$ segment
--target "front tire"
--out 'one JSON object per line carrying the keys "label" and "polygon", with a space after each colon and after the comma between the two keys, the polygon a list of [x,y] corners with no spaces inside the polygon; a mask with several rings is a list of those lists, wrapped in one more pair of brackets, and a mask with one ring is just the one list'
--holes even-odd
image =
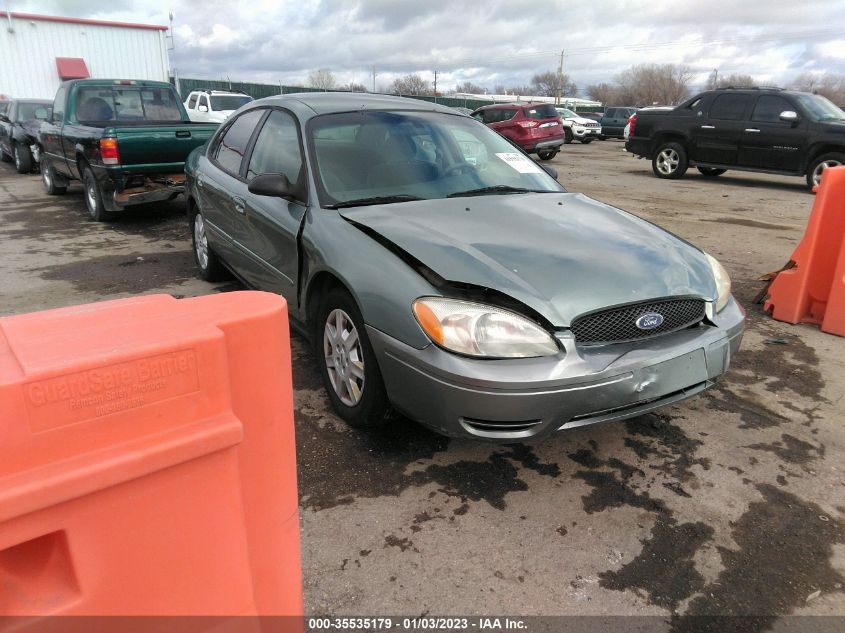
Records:
{"label": "front tire", "polygon": [[564,128],[564,137],[565,135],[564,142],[565,144],[569,144],[573,141],[574,135],[570,128]]}
{"label": "front tire", "polygon": [[2,162],[7,162],[5,163],[13,162],[13,158],[9,155],[4,152],[4,151],[0,150],[0,160],[2,160]]}
{"label": "front tire", "polygon": [[67,185],[61,185],[57,184],[57,176],[54,168],[50,162],[46,160],[42,153],[41,164],[41,170],[42,182],[48,195],[62,195],[66,193],[67,189]]}
{"label": "front tire", "polygon": [[811,163],[806,174],[807,184],[811,191],[815,186],[820,185],[823,171],[830,167],[845,165],[845,154],[840,152],[832,152],[820,156]]}
{"label": "front tire", "polygon": [[382,426],[390,421],[392,411],[374,352],[368,338],[361,314],[352,296],[344,289],[334,288],[323,297],[317,315],[314,341],[315,351],[326,391],[335,411],[349,425],[358,428],[370,428]]}
{"label": "front tire", "polygon": [[208,282],[222,281],[230,277],[229,273],[209,244],[204,218],[201,212],[197,211],[190,216],[191,231],[194,256],[199,272],[199,277]]}
{"label": "front tire", "polygon": [[86,205],[90,218],[97,222],[103,222],[108,221],[114,218],[114,214],[105,210],[102,191],[91,167],[86,166],[83,171],[83,183]]}
{"label": "front tire", "polygon": [[670,179],[677,179],[682,177],[688,169],[688,162],[686,150],[679,142],[667,142],[662,144],[658,147],[652,160],[652,166],[654,174],[659,178]]}
{"label": "front tire", "polygon": [[32,155],[28,147],[22,146],[19,144],[15,144],[13,148],[13,153],[16,170],[20,174],[28,174],[32,172],[33,162]]}
{"label": "front tire", "polygon": [[717,177],[725,173],[728,170],[719,168],[701,167],[701,166],[696,168],[703,176],[712,178],[713,177]]}
{"label": "front tire", "polygon": [[587,136],[580,138],[580,142],[583,144],[588,144],[592,142],[594,138],[590,137],[585,137]]}
{"label": "front tire", "polygon": [[538,152],[538,156],[541,160],[546,161],[550,160],[555,157],[558,152],[557,150],[542,150]]}

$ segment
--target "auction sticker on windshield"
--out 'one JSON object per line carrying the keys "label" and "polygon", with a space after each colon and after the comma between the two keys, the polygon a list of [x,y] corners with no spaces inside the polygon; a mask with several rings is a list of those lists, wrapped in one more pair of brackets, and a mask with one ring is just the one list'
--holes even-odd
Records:
{"label": "auction sticker on windshield", "polygon": [[535,163],[524,155],[517,153],[496,153],[495,155],[520,173],[542,173],[540,167]]}

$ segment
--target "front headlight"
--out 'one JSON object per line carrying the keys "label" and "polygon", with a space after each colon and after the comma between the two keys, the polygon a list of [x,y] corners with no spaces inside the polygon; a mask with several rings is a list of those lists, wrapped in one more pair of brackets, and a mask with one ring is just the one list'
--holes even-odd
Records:
{"label": "front headlight", "polygon": [[493,358],[526,358],[553,355],[559,352],[559,346],[548,332],[531,321],[517,314],[496,307],[460,300],[436,297],[423,297],[414,302],[413,311],[421,327],[432,340],[443,348],[466,355]]}
{"label": "front headlight", "polygon": [[715,311],[720,312],[726,305],[731,295],[731,280],[725,268],[712,256],[705,252],[716,282],[717,292],[717,298],[715,306]]}

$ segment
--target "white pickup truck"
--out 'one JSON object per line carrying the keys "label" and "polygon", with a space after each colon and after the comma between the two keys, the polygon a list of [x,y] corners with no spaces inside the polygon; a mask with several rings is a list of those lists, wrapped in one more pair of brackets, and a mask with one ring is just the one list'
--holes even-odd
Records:
{"label": "white pickup truck", "polygon": [[591,142],[601,136],[601,126],[597,121],[579,116],[578,114],[568,109],[560,107],[556,107],[557,112],[561,117],[564,129],[565,137],[565,143],[570,143],[574,139],[586,144]]}
{"label": "white pickup truck", "polygon": [[243,105],[254,100],[251,96],[238,92],[234,92],[211,90],[198,90],[190,93],[184,104],[190,120],[194,122],[221,123],[227,119],[232,113]]}

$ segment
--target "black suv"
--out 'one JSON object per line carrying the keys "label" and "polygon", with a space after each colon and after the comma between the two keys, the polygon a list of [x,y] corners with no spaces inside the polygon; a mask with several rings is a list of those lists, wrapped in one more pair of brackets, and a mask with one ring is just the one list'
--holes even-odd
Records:
{"label": "black suv", "polygon": [[806,177],[809,188],[818,184],[824,168],[845,164],[845,112],[824,97],[808,93],[771,88],[726,88],[702,93],[669,111],[651,110],[638,112],[632,121],[626,150],[639,157],[651,159],[654,174],[661,178],[681,178],[690,166],[695,166],[704,176],[715,177],[730,169]]}

